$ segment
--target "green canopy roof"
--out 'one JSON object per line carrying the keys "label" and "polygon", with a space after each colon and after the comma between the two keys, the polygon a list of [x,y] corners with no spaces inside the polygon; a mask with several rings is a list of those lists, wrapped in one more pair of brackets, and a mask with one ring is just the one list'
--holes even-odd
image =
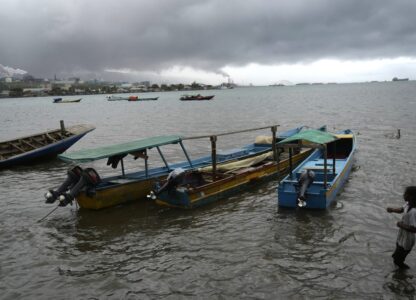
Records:
{"label": "green canopy roof", "polygon": [[283,144],[296,141],[306,141],[312,143],[319,144],[323,145],[336,140],[338,139],[335,135],[330,133],[318,130],[310,129],[308,129],[300,132],[294,135],[279,142],[278,144]]}
{"label": "green canopy roof", "polygon": [[93,149],[82,150],[73,152],[72,153],[62,154],[58,156],[62,160],[70,162],[87,162],[107,158],[112,156],[126,154],[163,145],[169,144],[173,144],[181,141],[181,136],[158,136],[140,140],[124,143],[108,146],[101,147]]}

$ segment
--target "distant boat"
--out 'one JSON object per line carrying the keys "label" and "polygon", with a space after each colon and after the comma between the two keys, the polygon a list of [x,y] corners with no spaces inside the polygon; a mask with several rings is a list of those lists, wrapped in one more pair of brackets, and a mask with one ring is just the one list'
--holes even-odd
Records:
{"label": "distant boat", "polygon": [[82,98],[71,100],[69,99],[55,98],[53,99],[53,103],[76,103],[81,101],[82,99]]}
{"label": "distant boat", "polygon": [[395,77],[391,80],[394,81],[409,81],[409,78],[399,78]]}
{"label": "distant boat", "polygon": [[65,128],[62,121],[60,129],[51,130],[11,140],[0,142],[0,169],[16,165],[31,163],[40,160],[54,157],[58,154],[63,152],[70,147],[87,133],[95,129],[95,127],[90,125],[76,125]]}
{"label": "distant boat", "polygon": [[199,94],[195,95],[184,95],[179,99],[183,101],[200,100],[210,100],[216,95],[204,96],[203,96]]}
{"label": "distant boat", "polygon": [[108,101],[115,101],[128,100],[128,97],[117,96],[111,95],[106,97]]}
{"label": "distant boat", "polygon": [[138,97],[136,96],[135,98],[131,98],[131,100],[129,97],[128,101],[153,101],[158,100],[159,97],[152,97],[144,98]]}
{"label": "distant boat", "polygon": [[314,130],[305,130],[278,143],[290,148],[304,144],[307,147],[315,148],[314,152],[294,170],[290,170],[288,175],[281,181],[277,189],[278,193],[278,205],[282,207],[303,207],[313,209],[324,209],[328,207],[345,184],[353,165],[353,158],[356,147],[355,135],[349,130],[344,130],[336,134],[332,134]]}

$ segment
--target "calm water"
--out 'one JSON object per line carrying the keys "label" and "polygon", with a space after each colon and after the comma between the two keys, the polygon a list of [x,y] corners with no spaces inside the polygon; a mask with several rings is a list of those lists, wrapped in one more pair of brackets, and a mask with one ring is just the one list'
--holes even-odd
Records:
{"label": "calm water", "polygon": [[[131,204],[101,211],[76,210],[75,206],[62,207],[40,224],[36,222],[54,208],[43,203],[43,192],[63,181],[68,165],[57,160],[43,165],[0,171],[0,299],[51,299],[149,299],[160,298],[175,299],[194,298],[209,299],[242,298],[270,299],[291,297],[358,298],[411,298],[416,296],[416,253],[410,253],[408,260],[411,269],[404,272],[396,271],[390,257],[394,248],[397,231],[395,224],[400,216],[385,213],[386,205],[401,205],[403,188],[407,185],[416,185],[415,167],[416,155],[416,82],[385,83],[253,88],[243,88],[213,92],[216,96],[214,101],[196,102],[180,102],[180,92],[158,93],[159,100],[141,103],[109,102],[101,95],[85,96],[80,104],[52,104],[52,98],[0,99],[0,141],[60,126],[59,120],[64,119],[67,126],[80,123],[93,124],[98,128],[77,143],[71,150],[104,145],[163,134],[198,135],[280,124],[282,130],[301,125],[316,127],[326,123],[329,130],[350,128],[358,133],[359,146],[353,172],[336,204],[323,212],[298,211],[277,209],[275,183],[271,182],[203,208],[187,211],[159,208],[147,202]],[[225,149],[253,142],[256,134],[271,134],[267,130],[219,138],[218,147]],[[193,158],[209,152],[209,140],[184,143]],[[178,148],[168,148],[168,155],[172,161],[184,159]],[[107,172],[103,161],[93,164],[100,172]],[[402,134],[400,140],[394,137],[399,127]]]}

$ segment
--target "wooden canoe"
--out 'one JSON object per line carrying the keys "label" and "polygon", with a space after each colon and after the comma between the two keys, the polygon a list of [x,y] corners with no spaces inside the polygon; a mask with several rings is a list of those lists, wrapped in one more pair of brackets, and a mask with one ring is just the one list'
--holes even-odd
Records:
{"label": "wooden canoe", "polygon": [[56,155],[62,153],[89,132],[95,129],[95,127],[90,125],[75,125],[66,128],[62,125],[60,129],[51,130],[11,140],[0,142],[0,169],[13,166],[15,165],[28,164],[41,160],[56,157]]}

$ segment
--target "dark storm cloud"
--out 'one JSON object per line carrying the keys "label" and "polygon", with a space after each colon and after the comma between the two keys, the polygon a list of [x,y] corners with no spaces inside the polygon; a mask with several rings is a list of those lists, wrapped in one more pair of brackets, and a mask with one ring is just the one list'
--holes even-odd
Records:
{"label": "dark storm cloud", "polygon": [[137,1],[77,0],[40,0],[2,0],[0,7],[0,64],[27,70],[34,74],[49,76],[57,72],[78,73],[89,72],[102,73],[106,69],[120,69],[125,68],[142,71],[158,71],[175,65],[192,67],[210,71],[217,71],[225,65],[240,66],[250,63],[271,64],[306,62],[324,58],[353,59],[392,58],[400,56],[415,56],[416,42],[416,1],[360,0],[339,1],[329,0],[297,0],[287,1],[253,0],[235,1],[213,0],[196,1],[192,0]]}

